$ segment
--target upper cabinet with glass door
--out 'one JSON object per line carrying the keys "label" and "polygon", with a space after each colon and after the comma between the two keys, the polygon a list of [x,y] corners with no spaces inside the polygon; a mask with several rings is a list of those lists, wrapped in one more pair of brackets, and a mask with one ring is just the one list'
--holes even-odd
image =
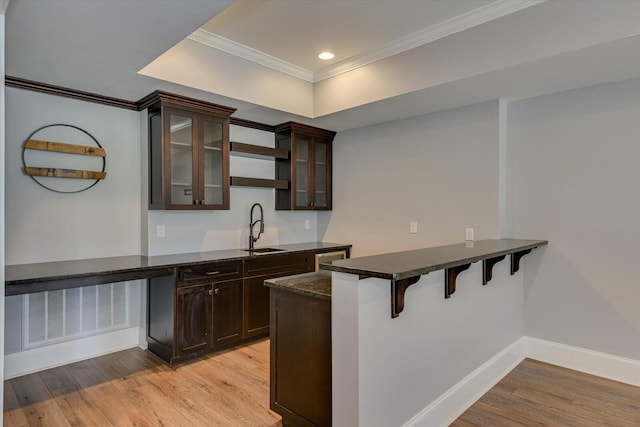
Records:
{"label": "upper cabinet with glass door", "polygon": [[335,132],[296,123],[291,122],[276,126],[276,148],[282,148],[290,151],[289,159],[276,159],[276,179],[285,179],[291,181],[288,189],[276,189],[276,209],[283,210],[332,210],[332,176],[331,172],[332,160],[332,143]]}
{"label": "upper cabinet with glass door", "polygon": [[140,101],[141,107],[148,109],[149,125],[149,209],[180,210],[209,209],[229,209],[229,117],[235,109],[199,101],[162,92],[155,92]]}

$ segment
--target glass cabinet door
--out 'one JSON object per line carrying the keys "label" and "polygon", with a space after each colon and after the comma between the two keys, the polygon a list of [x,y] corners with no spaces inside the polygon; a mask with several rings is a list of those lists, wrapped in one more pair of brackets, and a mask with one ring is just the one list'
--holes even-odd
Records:
{"label": "glass cabinet door", "polygon": [[202,177],[203,181],[201,196],[202,204],[207,205],[223,205],[225,201],[224,187],[225,173],[223,134],[223,124],[213,119],[202,118],[202,130],[203,146],[201,166],[203,169]]}
{"label": "glass cabinet door", "polygon": [[194,182],[193,156],[194,152],[194,117],[185,112],[185,115],[178,112],[171,112],[169,121],[170,151],[170,201],[171,205],[192,205],[194,198],[193,190]]}
{"label": "glass cabinet door", "polygon": [[328,154],[328,148],[327,144],[321,141],[315,140],[314,147],[314,195],[313,208],[327,208],[328,206],[329,194],[330,188],[329,188],[327,164]]}
{"label": "glass cabinet door", "polygon": [[310,173],[310,138],[303,135],[297,135],[295,138],[295,147],[296,151],[295,164],[296,172],[295,203],[295,207],[299,207],[302,208],[310,206],[310,181],[309,177]]}

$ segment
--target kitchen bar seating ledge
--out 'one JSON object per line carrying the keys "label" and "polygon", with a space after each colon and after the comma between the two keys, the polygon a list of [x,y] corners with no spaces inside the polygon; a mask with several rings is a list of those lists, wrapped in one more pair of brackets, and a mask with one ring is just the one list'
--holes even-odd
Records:
{"label": "kitchen bar seating ledge", "polygon": [[535,248],[549,244],[547,240],[499,239],[493,239],[429,248],[334,261],[332,264],[322,264],[321,268],[326,270],[354,274],[358,275],[360,280],[374,277],[391,280],[391,317],[396,318],[404,309],[405,302],[404,298],[406,290],[412,285],[418,282],[421,276],[437,270],[445,270],[444,297],[449,299],[455,291],[457,276],[463,271],[468,269],[472,263],[483,261],[483,286],[491,280],[493,265],[505,259],[506,255],[510,255],[510,270],[511,276],[518,271],[521,258]]}

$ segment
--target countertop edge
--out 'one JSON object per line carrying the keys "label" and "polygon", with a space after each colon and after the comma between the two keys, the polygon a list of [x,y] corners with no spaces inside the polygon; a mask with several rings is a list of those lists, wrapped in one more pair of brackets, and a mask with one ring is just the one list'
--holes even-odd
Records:
{"label": "countertop edge", "polygon": [[[476,262],[481,260],[527,250],[541,246],[548,245],[548,240],[503,239],[477,240],[477,242],[498,241],[527,241],[529,242],[513,248],[487,252],[485,254],[456,259],[449,262],[434,264],[408,270],[388,272],[383,272],[371,269],[367,269],[331,264],[323,264],[319,267],[323,270],[354,274],[368,278],[379,278],[389,280],[399,280],[422,275],[441,270],[462,265]],[[408,251],[396,252],[397,253],[408,253],[429,250],[435,250],[462,246],[463,244],[449,245]],[[378,257],[395,253],[374,255]],[[353,258],[350,260],[357,260],[360,258]]]}
{"label": "countertop edge", "polygon": [[299,294],[314,298],[326,300],[331,300],[331,274],[323,272],[312,272],[270,279],[264,281],[264,285],[270,288],[279,290],[285,292],[290,292]]}
{"label": "countertop edge", "polygon": [[[242,249],[236,249],[188,253],[172,254],[152,256],[138,255],[92,258],[84,259],[5,265],[5,283],[7,287],[47,282],[103,276],[141,273],[159,271],[188,266],[192,266],[216,262],[227,262],[275,256],[309,251],[319,253],[342,249],[350,249],[352,245],[348,244],[321,242],[308,242],[302,243],[275,245],[268,246],[283,250],[260,254],[245,253],[227,257],[171,262],[154,265],[134,265],[136,257],[140,264],[153,264],[153,259],[161,260],[162,258],[177,257],[187,257],[192,254],[195,258],[199,254],[210,254],[238,251],[245,251]],[[27,268],[48,265],[55,266],[55,264],[64,265],[86,262],[97,262],[101,260],[118,259],[131,257],[132,267],[122,267],[111,270],[107,269],[94,271],[86,271],[75,273],[58,274],[34,277],[28,277],[13,279],[9,277],[12,268]],[[312,247],[312,245],[327,245],[324,247]],[[303,245],[310,245],[308,248]]]}

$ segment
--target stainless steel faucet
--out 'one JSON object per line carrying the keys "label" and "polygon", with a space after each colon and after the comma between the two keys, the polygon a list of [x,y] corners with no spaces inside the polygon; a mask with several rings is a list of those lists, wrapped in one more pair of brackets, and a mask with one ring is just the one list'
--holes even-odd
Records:
{"label": "stainless steel faucet", "polygon": [[[261,234],[264,233],[264,221],[263,216],[264,214],[262,206],[259,203],[255,203],[251,208],[250,215],[250,222],[249,245],[249,249],[252,250],[254,249],[254,243],[259,239]],[[253,221],[254,209],[257,206],[260,210],[260,216],[258,220]],[[257,237],[254,237],[254,228],[259,221],[260,223],[260,228]]]}

